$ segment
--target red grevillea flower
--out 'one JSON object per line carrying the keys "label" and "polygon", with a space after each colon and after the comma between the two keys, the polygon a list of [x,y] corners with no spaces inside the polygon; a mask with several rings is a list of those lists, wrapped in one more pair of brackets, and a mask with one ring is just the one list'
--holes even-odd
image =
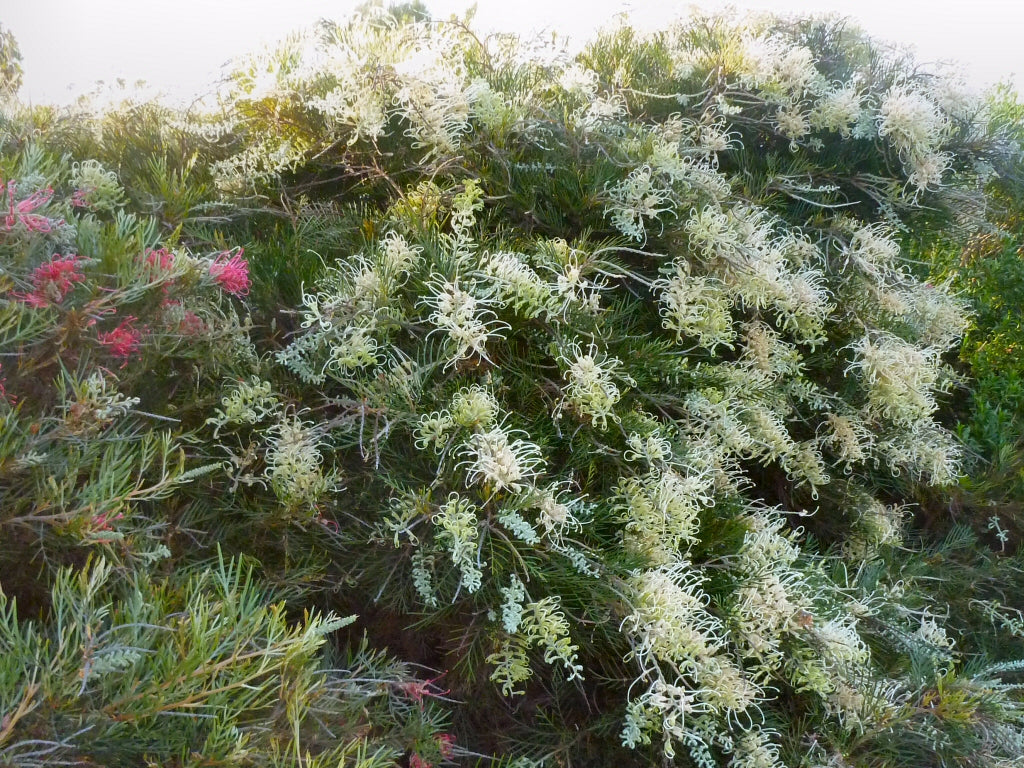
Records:
{"label": "red grevillea flower", "polygon": [[245,250],[239,248],[236,253],[224,252],[218,255],[211,264],[209,268],[209,275],[227,292],[236,296],[242,296],[248,293],[251,283],[249,276],[249,266],[247,261],[241,257]]}
{"label": "red grevillea flower", "polygon": [[449,733],[443,733],[437,736],[437,742],[439,750],[443,759],[448,760],[452,759],[454,753],[455,739],[453,735]]}
{"label": "red grevillea flower", "polygon": [[140,348],[143,337],[142,331],[131,326],[137,318],[129,316],[111,331],[98,334],[98,341],[105,347],[112,356],[123,360],[122,368],[126,365],[129,358],[136,354]]}
{"label": "red grevillea flower", "polygon": [[33,289],[29,294],[13,294],[33,307],[42,307],[61,302],[73,288],[74,284],[84,281],[85,277],[79,270],[79,257],[74,254],[62,258],[56,255],[50,262],[42,264],[33,271],[31,278]]}
{"label": "red grevillea flower", "polygon": [[29,231],[50,232],[52,228],[49,219],[43,215],[30,213],[35,209],[49,202],[53,195],[52,187],[38,192],[15,204],[16,186],[15,181],[8,181],[7,185],[8,213],[4,220],[5,230],[12,231],[19,222],[25,226]]}
{"label": "red grevillea flower", "polygon": [[165,248],[158,249],[148,249],[144,257],[145,263],[155,271],[165,272],[170,270],[174,263],[175,259],[175,254]]}
{"label": "red grevillea flower", "polygon": [[446,675],[447,671],[436,677],[425,681],[411,681],[397,684],[398,688],[406,695],[408,696],[422,708],[425,697],[437,697],[446,695],[451,692],[448,689],[442,690],[436,685],[438,681]]}

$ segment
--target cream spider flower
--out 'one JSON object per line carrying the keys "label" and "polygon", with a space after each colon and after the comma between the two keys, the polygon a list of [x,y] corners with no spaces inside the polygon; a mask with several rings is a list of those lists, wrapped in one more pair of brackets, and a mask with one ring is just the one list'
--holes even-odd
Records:
{"label": "cream spider flower", "polygon": [[574,343],[569,350],[569,354],[559,356],[559,362],[564,366],[567,383],[565,397],[580,414],[590,416],[595,427],[601,430],[607,429],[608,418],[618,421],[613,409],[621,398],[621,393],[614,381],[616,377],[630,385],[634,384],[633,380],[627,376],[617,373],[622,365],[621,361],[598,352],[595,344],[590,346],[588,353],[584,354],[578,343]]}
{"label": "cream spider flower", "polygon": [[936,104],[923,93],[903,86],[895,86],[883,97],[878,116],[878,135],[889,140],[898,150],[902,159],[906,161],[931,151],[939,144],[949,127],[948,121]]}
{"label": "cream spider flower", "polygon": [[479,537],[478,509],[469,501],[452,492],[432,519],[433,524],[439,529],[438,536],[447,547],[453,563],[461,571],[461,584],[471,593],[477,591],[482,583],[482,565],[478,561],[477,552]]}
{"label": "cream spider flower", "polygon": [[712,352],[719,344],[731,348],[736,334],[732,326],[731,302],[721,281],[711,277],[692,277],[689,273],[689,266],[684,262],[677,262],[674,271],[668,277],[656,280],[652,287],[660,293],[662,324],[665,329],[675,331],[677,339],[685,337],[695,338],[698,344]]}
{"label": "cream spider flower", "polygon": [[333,479],[322,474],[322,459],[320,439],[311,425],[295,417],[283,419],[268,430],[269,448],[266,457],[266,475],[279,499],[289,507],[314,506],[321,496],[333,487]]}
{"label": "cream spider flower", "polygon": [[454,423],[462,427],[488,429],[494,424],[500,409],[498,404],[493,395],[486,389],[479,385],[473,385],[462,389],[453,397],[450,409],[451,418]]}
{"label": "cream spider flower", "polygon": [[675,664],[680,671],[697,672],[701,663],[716,655],[723,646],[724,629],[720,621],[706,609],[710,598],[702,589],[702,576],[687,561],[678,561],[649,570],[634,572],[630,580],[634,610],[621,624],[634,639],[634,652],[640,664],[646,668],[661,660]]}
{"label": "cream spider flower", "polygon": [[484,262],[483,271],[493,283],[493,293],[502,306],[510,306],[528,318],[542,316],[550,318],[555,312],[559,303],[551,286],[540,278],[532,268],[526,264],[518,254],[507,252],[500,252],[489,255]]}
{"label": "cream spider flower", "polygon": [[485,432],[476,432],[462,448],[459,454],[466,458],[458,465],[467,469],[467,484],[480,483],[497,491],[504,489],[519,493],[538,473],[538,468],[544,466],[538,445],[520,438],[512,439],[513,434],[526,434],[518,430],[507,432],[500,426]]}
{"label": "cream spider flower", "polygon": [[673,210],[672,192],[655,177],[651,166],[645,165],[634,170],[621,182],[609,190],[610,201],[606,209],[606,215],[610,215],[613,226],[625,235],[641,242],[646,237],[645,220],[650,219],[657,220],[660,214]]}
{"label": "cream spider flower", "polygon": [[755,728],[744,733],[736,740],[734,752],[728,768],[784,768],[779,756],[779,747],[770,741],[767,733],[759,728]]}
{"label": "cream spider flower", "polygon": [[487,301],[476,297],[460,286],[457,279],[451,281],[441,278],[436,278],[429,284],[433,294],[420,302],[434,309],[428,320],[436,327],[431,333],[442,332],[453,342],[454,350],[445,367],[449,367],[475,353],[487,360],[486,345],[493,338],[500,338],[500,331],[508,329],[508,325],[495,319],[494,313],[486,308]]}
{"label": "cream spider flower", "polygon": [[910,426],[931,415],[937,408],[934,392],[940,385],[940,350],[933,347],[921,348],[908,343],[892,334],[868,334],[850,346],[856,358],[846,369],[859,372],[867,388],[868,406],[872,414],[884,417],[904,426]]}
{"label": "cream spider flower", "polygon": [[849,138],[853,132],[853,127],[861,119],[863,98],[860,92],[850,84],[829,90],[818,102],[808,117],[811,128],[838,132],[844,138]]}

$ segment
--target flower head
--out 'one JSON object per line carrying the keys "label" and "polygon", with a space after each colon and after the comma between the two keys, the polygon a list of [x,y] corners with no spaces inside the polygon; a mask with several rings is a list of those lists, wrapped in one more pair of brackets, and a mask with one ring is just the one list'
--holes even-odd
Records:
{"label": "flower head", "polygon": [[128,359],[135,355],[139,350],[143,336],[142,331],[131,326],[137,318],[129,316],[111,331],[98,334],[98,340],[108,351],[111,355],[124,361],[122,367],[127,364]]}
{"label": "flower head", "polygon": [[237,296],[243,296],[248,293],[251,285],[248,262],[242,258],[243,249],[239,248],[237,252],[233,253],[229,251],[219,254],[210,265],[209,274],[220,286],[227,293]]}
{"label": "flower head", "polygon": [[41,265],[34,270],[31,277],[33,290],[27,294],[14,294],[32,307],[43,307],[61,302],[71,291],[76,283],[84,281],[85,277],[79,270],[79,256],[71,255],[63,258],[56,256],[50,261]]}
{"label": "flower head", "polygon": [[49,232],[53,230],[50,220],[45,216],[31,212],[35,209],[49,202],[53,195],[53,189],[49,188],[37,192],[22,201],[15,203],[17,188],[16,181],[7,181],[6,189],[8,204],[8,213],[4,220],[4,229],[10,233],[19,223],[24,226],[27,231]]}

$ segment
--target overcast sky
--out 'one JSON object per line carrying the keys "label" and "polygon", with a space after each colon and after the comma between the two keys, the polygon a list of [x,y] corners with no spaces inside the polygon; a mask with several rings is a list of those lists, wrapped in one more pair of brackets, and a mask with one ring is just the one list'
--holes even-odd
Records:
{"label": "overcast sky", "polygon": [[[33,101],[67,101],[99,80],[146,80],[150,85],[176,96],[189,96],[204,91],[227,60],[322,18],[344,18],[358,3],[351,0],[67,0],[0,0],[0,22],[15,34],[23,54],[25,75],[22,97]],[[786,12],[836,12],[856,18],[866,30],[877,37],[914,46],[922,61],[954,60],[960,63],[970,82],[980,87],[1016,74],[1016,85],[1024,74],[1024,0],[740,0],[732,3],[704,0],[695,4],[705,8],[737,7]],[[647,26],[672,18],[691,4],[648,0],[478,0],[477,24],[486,31],[493,29],[526,33],[547,27],[579,41],[617,14],[626,11],[636,23]],[[425,0],[435,17],[463,12],[470,4],[465,0]]]}

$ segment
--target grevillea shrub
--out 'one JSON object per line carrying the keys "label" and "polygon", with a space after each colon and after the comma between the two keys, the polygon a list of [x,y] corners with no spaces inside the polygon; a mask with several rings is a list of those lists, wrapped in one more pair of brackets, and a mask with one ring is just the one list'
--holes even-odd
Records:
{"label": "grevillea shrub", "polygon": [[[948,362],[968,319],[964,300],[917,275],[903,245],[910,236],[964,243],[986,223],[986,184],[1005,156],[980,103],[953,79],[920,71],[840,22],[694,17],[653,35],[616,27],[576,54],[507,36],[480,37],[461,21],[433,21],[406,8],[323,25],[236,65],[216,106],[198,114],[123,105],[103,114],[9,114],[4,171],[17,185],[5,247],[6,389],[14,435],[2,479],[16,503],[0,523],[44,564],[8,582],[33,606],[9,618],[12,636],[36,616],[53,638],[65,636],[72,584],[116,583],[102,616],[72,637],[114,637],[121,604],[137,606],[138,641],[112,669],[137,688],[95,690],[93,707],[25,694],[35,684],[26,665],[8,676],[11,701],[116,720],[122,703],[155,702],[139,719],[154,734],[162,715],[222,717],[202,692],[221,659],[152,677],[182,614],[200,627],[238,620],[240,593],[273,645],[253,634],[248,653],[265,655],[259,684],[281,683],[277,700],[238,669],[215,762],[237,764],[343,760],[338,750],[403,748],[408,766],[493,758],[561,765],[841,766],[1012,765],[1024,746],[1016,673],[1022,668],[1017,559],[1000,560],[958,529],[942,544],[926,544],[914,499],[940,499],[962,471],[962,449],[941,411],[959,380]],[[317,667],[316,647],[330,634],[331,654],[373,647],[434,670],[415,679]],[[207,747],[159,736],[148,751],[126,736],[124,746],[69,753],[117,764],[156,754],[202,763]],[[87,715],[49,724],[55,744],[86,742]],[[291,641],[303,647],[302,688],[277,663]],[[345,715],[337,733],[308,690]],[[300,613],[315,607],[358,617],[352,623]],[[239,562],[258,560],[260,593]],[[277,610],[292,610],[307,628],[292,630]],[[228,619],[187,607],[209,599]],[[148,598],[154,578],[174,595]],[[45,216],[48,228],[26,226],[23,216]],[[35,724],[17,732],[26,754]],[[167,693],[195,684],[195,698]],[[32,121],[48,127],[30,144]],[[77,165],[55,170],[63,152]]]}

